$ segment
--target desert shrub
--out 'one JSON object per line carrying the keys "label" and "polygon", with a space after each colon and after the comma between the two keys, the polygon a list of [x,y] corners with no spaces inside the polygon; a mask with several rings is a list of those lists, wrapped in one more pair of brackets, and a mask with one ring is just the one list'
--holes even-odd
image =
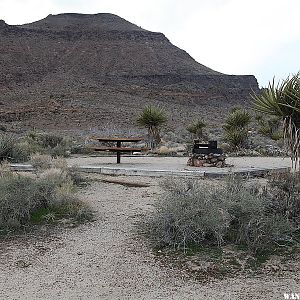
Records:
{"label": "desert shrub", "polygon": [[53,160],[51,156],[47,154],[43,154],[35,153],[37,154],[32,154],[30,157],[30,161],[29,161],[32,166],[38,170],[44,170],[49,168],[52,166]]}
{"label": "desert shrub", "polygon": [[74,193],[76,190],[72,180],[64,170],[51,168],[42,173],[37,177],[21,176],[8,171],[5,172],[0,170],[0,230],[5,232],[29,225],[33,222],[54,222],[60,219],[69,219],[73,222],[80,222],[84,220],[93,218],[91,210],[78,199]]}
{"label": "desert shrub", "polygon": [[71,150],[70,148],[71,154],[90,154],[94,153],[94,150],[88,145],[83,143],[73,142],[71,145]]}
{"label": "desert shrub", "polygon": [[33,154],[32,156],[31,154],[30,162],[32,166],[36,169],[37,173],[48,171],[49,173],[49,169],[53,171],[54,170],[60,170],[60,173],[63,174],[67,175],[71,180],[75,186],[83,186],[87,184],[87,180],[82,175],[76,166],[68,167],[66,160],[62,158],[58,157],[59,158],[54,158],[47,154]]}
{"label": "desert shrub", "polygon": [[296,224],[300,225],[300,176],[299,171],[295,173],[289,173],[275,174],[270,177],[268,183],[270,192],[269,196],[272,200],[271,210],[275,212],[285,216],[290,220],[294,221]]}
{"label": "desert shrub", "polygon": [[33,210],[37,208],[37,204],[33,196],[33,190],[32,179],[27,177],[15,176],[4,176],[0,178],[0,229],[7,229],[13,227],[18,227],[23,224],[30,219],[30,215]]}
{"label": "desert shrub", "polygon": [[285,193],[284,203],[289,203],[290,205],[281,203],[280,197],[283,197],[284,190],[282,181],[271,178],[266,186],[239,178],[231,177],[224,182],[205,184],[188,180],[177,180],[167,181],[164,185],[164,194],[155,202],[154,211],[146,221],[146,231],[156,246],[173,248],[186,250],[187,247],[195,246],[232,244],[242,246],[255,253],[280,245],[300,243],[296,234],[299,223],[299,201],[297,196],[299,192],[299,177],[294,179],[297,184],[290,186],[289,180],[291,175],[287,175],[285,181],[289,188],[290,193]]}
{"label": "desert shrub", "polygon": [[199,119],[194,121],[186,127],[187,131],[191,133],[195,139],[202,139],[204,136],[203,130],[206,126],[206,124],[201,120]]}
{"label": "desert shrub", "polygon": [[168,245],[177,248],[185,248],[193,243],[200,244],[207,241],[211,241],[220,244],[222,243],[225,230],[229,223],[229,216],[222,208],[224,205],[222,197],[215,198],[216,188],[208,189],[191,181],[165,181],[164,186],[165,192],[161,198],[155,204],[155,214],[153,215],[149,225],[151,235],[157,243],[163,246]]}
{"label": "desert shrub", "polygon": [[278,140],[282,138],[283,138],[282,130],[280,130],[281,120],[280,118],[276,117],[267,118],[262,116],[263,115],[257,115],[255,118],[259,126],[258,131],[261,134],[265,136],[269,137],[274,140]]}
{"label": "desert shrub", "polygon": [[89,183],[88,182],[87,178],[83,176],[81,172],[79,171],[78,166],[72,166],[67,169],[67,171],[68,175],[72,181],[75,185],[80,187],[85,186]]}
{"label": "desert shrub", "polygon": [[14,136],[6,134],[0,134],[0,161],[6,160],[16,162],[26,161],[28,158],[28,152],[22,146]]}
{"label": "desert shrub", "polygon": [[52,134],[36,132],[31,132],[26,136],[24,144],[25,142],[31,154],[35,153],[48,154],[54,157],[68,157],[71,152],[71,141],[63,137]]}

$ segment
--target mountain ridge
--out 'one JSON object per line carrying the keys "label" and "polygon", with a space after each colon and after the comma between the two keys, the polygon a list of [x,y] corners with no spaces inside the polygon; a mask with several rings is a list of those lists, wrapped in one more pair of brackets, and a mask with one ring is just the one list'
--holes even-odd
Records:
{"label": "mountain ridge", "polygon": [[[115,121],[116,125],[126,128],[132,126],[131,118],[133,113],[128,107],[135,107],[134,112],[138,112],[144,105],[151,103],[161,103],[169,111],[174,110],[174,103],[180,103],[171,125],[176,125],[182,116],[186,119],[191,106],[196,115],[204,109],[209,113],[210,107],[216,111],[228,110],[232,105],[247,104],[251,90],[258,90],[257,80],[251,75],[228,75],[220,73],[195,61],[189,54],[175,46],[161,33],[147,31],[113,14],[69,14],[50,15],[41,20],[23,25],[9,25],[4,22],[0,22],[0,100],[3,104],[0,108],[0,122],[6,122],[7,118],[4,111],[30,110],[38,105],[45,107],[52,103],[53,95],[64,95],[63,98],[56,96],[56,101],[61,103],[60,107],[68,108],[76,103],[83,115],[75,112],[69,115],[69,125],[62,121],[61,126],[86,128],[92,126],[104,126],[117,110],[125,117]],[[60,123],[61,114],[57,112],[52,116],[48,116],[44,113],[37,118],[35,112],[23,115],[19,121],[9,117],[11,127],[23,125],[29,127],[33,124],[37,127],[42,126],[47,128]],[[93,102],[93,111],[88,105]],[[99,117],[101,122],[97,123]]]}

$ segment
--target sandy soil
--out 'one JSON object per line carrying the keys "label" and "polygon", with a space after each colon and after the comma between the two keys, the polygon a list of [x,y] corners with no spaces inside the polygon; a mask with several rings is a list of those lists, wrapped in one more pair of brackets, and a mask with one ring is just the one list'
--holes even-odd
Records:
{"label": "sandy soil", "polygon": [[[135,220],[150,210],[154,198],[161,192],[158,184],[160,179],[133,177],[125,180],[150,183],[150,187],[128,187],[115,184],[96,181],[81,193],[81,197],[93,207],[97,215],[97,221],[74,228],[67,228],[56,230],[50,234],[24,237],[13,241],[5,241],[1,243],[0,252],[0,299],[181,299],[240,299],[284,299],[283,292],[300,292],[299,279],[294,273],[281,276],[269,275],[247,278],[238,277],[204,283],[189,278],[182,272],[175,268],[162,264],[148,248],[145,243],[136,237],[134,226]],[[94,175],[99,179],[108,177]]]}

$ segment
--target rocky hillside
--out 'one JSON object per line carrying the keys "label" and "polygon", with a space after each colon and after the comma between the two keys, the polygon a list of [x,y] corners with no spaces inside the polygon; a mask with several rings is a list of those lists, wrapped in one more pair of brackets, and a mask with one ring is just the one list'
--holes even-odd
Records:
{"label": "rocky hillside", "polygon": [[249,105],[249,91],[259,89],[254,76],[224,75],[197,62],[184,51],[175,46],[161,33],[147,31],[115,15],[109,14],[86,15],[80,14],[61,14],[51,15],[39,21],[24,25],[12,26],[0,20],[0,122],[6,124],[11,130],[34,128],[85,130],[90,128],[119,127],[125,130],[135,127],[134,121],[138,113],[146,104],[153,103],[162,105],[170,114],[169,130],[182,129],[188,120],[201,116],[213,122],[218,118],[221,123],[223,114],[233,105]]}

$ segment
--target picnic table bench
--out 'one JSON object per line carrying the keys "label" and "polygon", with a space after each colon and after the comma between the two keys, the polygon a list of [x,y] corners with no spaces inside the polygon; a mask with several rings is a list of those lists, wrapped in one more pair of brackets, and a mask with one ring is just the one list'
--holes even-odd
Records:
{"label": "picnic table bench", "polygon": [[97,137],[93,137],[91,138],[100,142],[112,142],[117,144],[114,146],[98,146],[90,147],[95,151],[99,151],[116,152],[117,154],[117,163],[119,164],[121,161],[121,153],[128,152],[140,152],[149,150],[145,148],[131,147],[122,146],[122,142],[138,142],[143,140],[143,138],[107,138]]}

